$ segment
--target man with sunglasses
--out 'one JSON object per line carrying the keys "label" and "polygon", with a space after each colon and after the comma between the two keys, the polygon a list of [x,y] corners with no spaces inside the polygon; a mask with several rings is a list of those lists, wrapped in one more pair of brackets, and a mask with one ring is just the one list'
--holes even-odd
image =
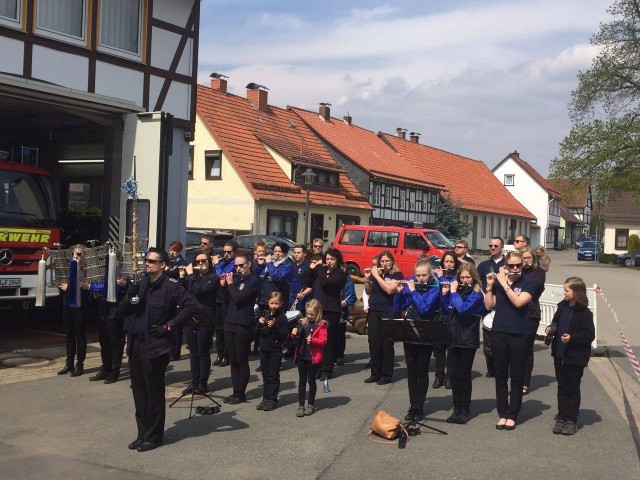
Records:
{"label": "man with sunglasses", "polygon": [[468,242],[464,240],[460,240],[455,243],[455,253],[459,261],[463,263],[470,263],[475,265],[475,261],[472,256],[468,254]]}
{"label": "man with sunglasses", "polygon": [[520,235],[517,235],[514,241],[514,247],[519,251],[522,253],[525,248],[529,247],[530,240],[528,236],[522,234],[518,234]]}
{"label": "man with sunglasses", "polygon": [[[225,367],[229,365],[229,357],[224,337],[224,320],[227,313],[229,302],[229,295],[227,289],[218,289],[216,301],[216,310],[214,318],[214,322],[216,341],[216,348],[217,356],[213,364],[214,366]],[[211,256],[216,276],[222,277],[229,273],[234,273],[234,263],[238,245],[235,241],[229,241],[224,244],[222,256],[218,255]]]}
{"label": "man with sunglasses", "polygon": [[[477,269],[482,285],[483,290],[486,290],[487,282],[487,275],[492,273],[497,274],[504,265],[504,257],[503,253],[504,241],[500,236],[495,236],[490,239],[489,245],[490,253],[490,258],[482,262],[478,265]],[[494,377],[494,372],[491,351],[491,345],[490,332],[484,328],[482,329],[483,337],[483,351],[487,366],[487,370],[486,377],[490,378]],[[486,310],[485,314],[490,313]]]}
{"label": "man with sunglasses", "polygon": [[[198,312],[198,306],[191,294],[176,280],[167,276],[164,270],[169,261],[167,253],[161,249],[150,248],[145,261],[145,275],[140,282],[138,288],[132,288],[118,306],[117,315],[121,318],[131,314],[133,318],[129,323],[127,352],[138,434],[136,438],[127,448],[141,452],[152,450],[161,445],[163,440],[165,417],[165,376],[171,350],[170,335],[171,330],[184,323]],[[137,295],[138,299],[132,303],[132,298]]]}

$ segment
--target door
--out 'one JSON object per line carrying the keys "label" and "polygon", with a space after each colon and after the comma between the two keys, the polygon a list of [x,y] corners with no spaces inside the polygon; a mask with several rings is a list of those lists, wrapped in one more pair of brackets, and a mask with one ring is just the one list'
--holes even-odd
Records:
{"label": "door", "polygon": [[319,238],[324,239],[324,233],[323,235],[324,225],[324,214],[311,214],[311,220],[310,239],[311,242],[315,238]]}

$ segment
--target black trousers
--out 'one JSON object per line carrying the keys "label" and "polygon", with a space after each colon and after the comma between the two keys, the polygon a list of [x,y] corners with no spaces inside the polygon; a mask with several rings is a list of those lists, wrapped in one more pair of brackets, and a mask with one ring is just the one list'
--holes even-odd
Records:
{"label": "black trousers", "polygon": [[213,327],[192,327],[188,326],[184,328],[189,351],[190,367],[192,384],[206,386],[210,375],[211,359],[210,349],[212,345]]}
{"label": "black trousers", "polygon": [[344,321],[341,314],[337,329],[338,338],[337,345],[336,358],[344,358],[345,354],[346,346],[346,332],[347,324],[345,319]]}
{"label": "black trousers", "polygon": [[250,328],[241,325],[225,323],[224,330],[224,336],[226,349],[229,357],[231,375],[233,390],[233,394],[239,397],[244,398],[250,375],[249,360],[250,345],[253,338]]}
{"label": "black trousers", "polygon": [[225,342],[224,335],[224,320],[226,316],[228,305],[225,303],[217,302],[215,312],[214,318],[215,334],[216,352],[218,357],[224,358],[228,359],[228,355]]}
{"label": "black trousers", "polygon": [[367,316],[368,328],[368,336],[369,350],[371,358],[371,375],[374,377],[391,379],[393,375],[395,350],[393,341],[387,338],[383,338],[381,331],[381,317],[394,317],[394,312],[383,312],[370,309]]}
{"label": "black trousers", "polygon": [[[521,408],[522,400],[522,390],[526,358],[531,335],[518,335],[501,332],[491,331],[496,393],[496,404],[498,413],[501,418],[516,420]],[[511,381],[510,392],[508,385],[509,377]]]}
{"label": "black trousers", "polygon": [[280,387],[280,367],[282,359],[282,348],[265,348],[260,350],[260,364],[262,368],[263,388],[263,399],[268,400],[277,401]]}
{"label": "black trousers", "polygon": [[337,357],[339,339],[340,323],[339,325],[341,313],[339,312],[324,312],[323,314],[324,320],[328,322],[327,337],[327,342],[323,349],[323,360],[321,368],[321,376],[332,377],[334,368],[334,364]]}
{"label": "black trousers", "polygon": [[558,418],[572,421],[576,424],[580,408],[581,396],[580,385],[584,370],[583,366],[569,365],[565,364],[562,359],[554,358],[554,364],[557,383]]}
{"label": "black trousers", "polygon": [[494,375],[493,362],[492,354],[491,349],[491,331],[484,328],[482,328],[482,332],[483,352],[485,357],[487,368],[487,373],[492,376]]}
{"label": "black trousers", "polygon": [[531,326],[531,334],[529,347],[525,367],[525,372],[523,382],[523,386],[529,387],[531,379],[533,367],[534,367],[534,347],[536,335],[539,325],[541,319],[530,318]]}
{"label": "black trousers", "polygon": [[83,307],[77,308],[71,308],[67,306],[64,310],[63,321],[66,338],[66,363],[69,367],[74,365],[74,358],[77,358],[77,363],[83,364],[85,360],[87,347],[86,328],[85,312]]}
{"label": "black trousers", "polygon": [[129,369],[131,377],[131,384],[135,408],[135,415],[138,433],[137,439],[147,442],[161,443],[163,439],[165,419],[165,379],[166,369],[169,362],[169,354],[164,354],[154,358],[150,359],[148,355],[148,342],[144,342],[144,337],[136,337],[133,341],[129,362]]}
{"label": "black trousers", "polygon": [[469,412],[471,402],[472,386],[471,372],[476,351],[476,348],[468,348],[452,347],[449,355],[452,386],[452,393],[454,410],[462,410]]}
{"label": "black trousers", "polygon": [[423,412],[424,403],[426,399],[429,383],[429,368],[430,360],[434,347],[433,345],[404,343],[403,344],[407,367],[407,377],[410,406],[411,411]]}
{"label": "black trousers", "polygon": [[314,365],[311,360],[297,359],[297,363],[299,376],[298,391],[298,397],[299,405],[304,406],[305,402],[306,389],[307,383],[309,387],[308,402],[309,405],[314,405],[317,390],[316,379],[316,371],[321,365]]}
{"label": "black trousers", "polygon": [[170,360],[179,360],[181,355],[181,350],[183,339],[183,326],[179,325],[172,329],[169,337],[171,345]]}
{"label": "black trousers", "polygon": [[114,314],[118,304],[105,302],[98,307],[98,335],[101,351],[102,371],[108,374],[111,373],[119,375],[121,366],[124,347],[123,325],[123,321],[115,318]]}
{"label": "black trousers", "polygon": [[436,377],[449,379],[451,376],[450,353],[451,347],[443,344],[435,344],[434,347],[434,353],[435,363],[434,368]]}

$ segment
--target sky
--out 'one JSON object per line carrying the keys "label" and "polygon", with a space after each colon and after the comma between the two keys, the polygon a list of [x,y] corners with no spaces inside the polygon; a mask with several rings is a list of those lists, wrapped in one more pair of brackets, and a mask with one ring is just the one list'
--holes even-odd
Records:
{"label": "sky", "polygon": [[392,2],[333,0],[203,0],[201,10],[198,82],[208,85],[211,71],[228,75],[230,93],[245,96],[247,83],[254,82],[269,87],[269,104],[281,107],[294,106],[316,111],[320,102],[332,103],[331,115],[340,118],[349,112],[355,124],[376,132],[395,133],[397,127],[420,133],[420,143],[482,161],[492,168],[514,150],[546,177],[550,161],[557,156],[559,144],[571,127],[567,108],[580,71],[587,70],[598,51],[589,41],[601,22],[609,20],[606,9],[614,0],[459,0],[396,0]]}

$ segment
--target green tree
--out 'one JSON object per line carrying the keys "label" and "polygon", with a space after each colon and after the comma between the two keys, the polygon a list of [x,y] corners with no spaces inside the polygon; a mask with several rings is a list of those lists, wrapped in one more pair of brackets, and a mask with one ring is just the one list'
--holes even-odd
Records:
{"label": "green tree", "polygon": [[611,21],[600,24],[599,32],[592,37],[591,43],[600,49],[590,69],[578,74],[579,86],[573,91],[569,111],[573,126],[570,132],[560,144],[559,156],[551,163],[551,176],[558,178],[590,178],[600,197],[624,191],[631,191],[640,201],[640,0],[616,0],[608,10],[612,17]]}
{"label": "green tree", "polygon": [[459,205],[452,202],[448,197],[442,196],[438,205],[435,224],[437,229],[447,237],[454,240],[463,238],[467,236],[471,230],[472,225],[462,220],[462,211]]}
{"label": "green tree", "polygon": [[635,252],[640,251],[640,237],[636,234],[631,234],[628,239],[628,251],[631,253]]}

